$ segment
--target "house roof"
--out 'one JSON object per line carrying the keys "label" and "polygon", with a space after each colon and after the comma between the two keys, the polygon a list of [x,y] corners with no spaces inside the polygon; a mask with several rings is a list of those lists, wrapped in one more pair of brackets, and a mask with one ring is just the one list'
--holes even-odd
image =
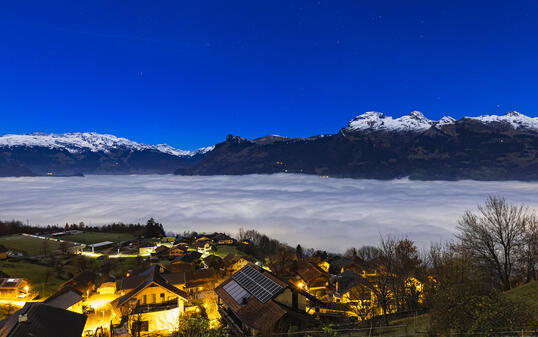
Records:
{"label": "house roof", "polygon": [[213,239],[212,240],[218,241],[229,240],[233,240],[233,238],[232,238],[226,234],[222,233],[214,233],[209,236]]}
{"label": "house roof", "polygon": [[331,276],[327,273],[317,266],[310,262],[306,262],[300,264],[297,270],[297,274],[308,284],[312,283],[314,281],[319,278],[327,279]]}
{"label": "house roof", "polygon": [[185,300],[188,300],[188,295],[183,291],[170,284],[159,272],[160,266],[158,265],[153,265],[146,270],[137,280],[139,280],[139,284],[135,288],[125,295],[114,301],[117,303],[117,306],[121,306],[134,295],[151,284],[154,283],[174,293]]}
{"label": "house roof", "polygon": [[253,296],[248,297],[243,303],[238,303],[224,288],[229,282],[236,282],[230,278],[215,289],[216,293],[221,299],[235,314],[242,322],[248,326],[258,330],[266,330],[274,326],[278,320],[286,314],[287,310],[273,301],[271,300],[263,303]]}
{"label": "house roof", "polygon": [[346,293],[358,285],[362,283],[362,279],[359,275],[348,269],[346,270],[340,274],[338,280],[338,289],[337,289],[340,294],[344,294]]}
{"label": "house roof", "polygon": [[160,246],[156,248],[155,251],[156,254],[168,252],[171,249],[165,246]]}
{"label": "house roof", "polygon": [[202,255],[202,254],[196,251],[187,251],[186,253],[179,256],[174,260],[173,259],[172,263],[180,261],[183,262],[191,263],[196,261],[200,259]]}
{"label": "house roof", "polygon": [[69,286],[66,286],[45,300],[44,303],[57,308],[66,309],[79,302],[83,300],[81,292],[74,288]]}
{"label": "house roof", "polygon": [[255,258],[254,258],[250,256],[241,256],[232,254],[228,254],[228,255],[224,257],[222,261],[223,265],[223,266],[227,267],[236,263],[242,259],[247,261],[250,262],[254,262],[256,261]]}
{"label": "house roof", "polygon": [[162,276],[168,283],[173,284],[185,284],[186,282],[186,277],[185,272],[174,272],[176,273],[172,273],[162,274]]}
{"label": "house roof", "polygon": [[165,273],[169,271],[161,264],[155,264],[150,267],[144,267],[138,268],[130,272],[131,276],[127,277],[124,277],[119,281],[117,286],[118,290],[130,290],[135,288],[142,282],[147,279],[152,271],[151,267],[155,267],[165,272]]}
{"label": "house roof", "polygon": [[27,337],[31,336],[48,337],[70,337],[81,336],[84,328],[87,317],[84,315],[65,310],[43,303],[26,303],[24,307],[16,312],[7,319],[3,321],[2,327],[0,329],[0,337]]}
{"label": "house roof", "polygon": [[216,275],[214,271],[210,269],[201,269],[197,270],[171,273],[160,274],[169,284],[185,284],[187,287],[206,282],[216,280]]}
{"label": "house roof", "polygon": [[335,268],[338,270],[352,262],[352,259],[350,258],[338,256],[333,258],[328,261],[331,267]]}
{"label": "house roof", "polygon": [[98,248],[100,247],[107,246],[113,244],[114,244],[114,242],[108,241],[104,241],[102,242],[91,244],[89,244],[88,247]]}
{"label": "house roof", "polygon": [[214,262],[221,263],[223,259],[216,255],[210,255],[204,258],[204,262],[211,262],[212,259]]}
{"label": "house roof", "polygon": [[233,277],[228,279],[218,286],[215,291],[219,297],[234,313],[244,324],[257,330],[268,330],[274,327],[279,320],[286,315],[293,313],[290,309],[273,300],[286,288],[290,288],[290,284],[277,278],[269,272],[259,268],[250,263],[238,272],[248,269],[255,269],[263,278],[267,278],[281,287],[281,291],[273,292],[271,297],[263,303],[256,294],[257,292],[256,288],[244,287],[240,279],[236,280]]}

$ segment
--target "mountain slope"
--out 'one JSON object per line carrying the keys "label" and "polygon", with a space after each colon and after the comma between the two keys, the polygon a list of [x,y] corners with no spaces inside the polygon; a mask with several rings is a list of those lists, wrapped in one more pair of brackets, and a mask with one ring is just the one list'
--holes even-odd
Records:
{"label": "mountain slope", "polygon": [[177,174],[211,175],[224,174],[276,173],[280,172],[313,174],[340,177],[390,179],[409,176],[413,179],[458,179],[503,180],[509,179],[538,180],[538,119],[511,112],[503,116],[485,116],[455,120],[447,116],[438,121],[429,120],[421,113],[415,111],[408,115],[395,119],[376,112],[368,112],[355,118],[337,134],[306,138],[274,138],[270,141],[248,140],[235,136],[229,136],[225,142],[216,145],[214,150],[193,166],[176,170]]}
{"label": "mountain slope", "polygon": [[195,151],[187,151],[176,149],[165,144],[155,145],[142,144],[114,136],[95,133],[77,133],[55,134],[34,133],[27,135],[5,135],[0,138],[0,176],[15,176],[52,174],[57,175],[92,174],[170,173],[179,167],[186,167],[194,164],[207,152],[213,148],[206,148]]}

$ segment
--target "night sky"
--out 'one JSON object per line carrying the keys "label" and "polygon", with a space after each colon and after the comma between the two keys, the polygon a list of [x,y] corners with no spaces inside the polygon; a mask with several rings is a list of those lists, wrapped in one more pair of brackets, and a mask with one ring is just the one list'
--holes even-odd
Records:
{"label": "night sky", "polygon": [[178,1],[17,1],[3,2],[0,17],[0,134],[8,133],[93,131],[113,134],[146,143],[166,143],[180,148],[189,149],[221,142],[228,133],[253,138],[269,134],[289,136],[308,136],[323,133],[335,133],[357,114],[374,109],[396,117],[418,109],[434,120],[446,114],[458,118],[466,115],[503,114],[510,109],[538,117],[538,1],[276,1]]}

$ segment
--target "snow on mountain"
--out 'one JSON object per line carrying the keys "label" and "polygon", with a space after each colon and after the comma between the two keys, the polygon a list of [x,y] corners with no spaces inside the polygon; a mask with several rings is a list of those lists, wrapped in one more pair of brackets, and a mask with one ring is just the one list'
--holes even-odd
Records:
{"label": "snow on mountain", "polygon": [[[442,117],[439,121],[434,121],[427,118],[419,111],[414,111],[407,115],[394,119],[379,112],[370,111],[356,117],[349,122],[347,129],[351,131],[373,130],[392,131],[399,131],[416,132],[426,130],[433,126],[437,128],[455,123],[457,121],[454,118],[447,116]],[[484,115],[477,117],[464,117],[466,118],[479,121],[485,124],[506,124],[515,129],[520,128],[525,128],[538,131],[538,117],[532,118],[515,111],[511,111],[502,116],[492,115]]]}
{"label": "snow on mountain", "polygon": [[379,112],[370,111],[356,117],[349,122],[348,129],[353,131],[366,130],[368,129],[373,130],[398,131],[421,131],[429,129],[435,122],[426,118],[420,111],[414,111],[407,115],[394,119]]}
{"label": "snow on mountain", "polygon": [[445,116],[443,117],[434,125],[438,128],[442,127],[442,126],[454,124],[456,121],[455,119],[449,116]]}
{"label": "snow on mountain", "polygon": [[86,132],[82,133],[76,132],[75,133],[55,134],[36,133],[19,135],[11,134],[0,136],[0,147],[17,147],[21,146],[30,147],[45,147],[45,148],[66,150],[72,153],[77,153],[85,151],[98,152],[107,152],[118,149],[127,149],[132,151],[153,150],[176,156],[193,156],[200,153],[205,153],[212,150],[213,147],[202,148],[194,151],[189,151],[177,149],[165,144],[153,145],[138,143],[124,138],[106,134],[100,134],[92,132]]}
{"label": "snow on mountain", "polygon": [[538,131],[538,117],[533,118],[522,114],[516,111],[510,111],[501,116],[497,115],[484,115],[477,117],[465,117],[467,118],[479,121],[486,124],[495,124],[497,123],[502,124],[506,124],[510,125],[514,129],[522,128],[526,128],[531,129]]}

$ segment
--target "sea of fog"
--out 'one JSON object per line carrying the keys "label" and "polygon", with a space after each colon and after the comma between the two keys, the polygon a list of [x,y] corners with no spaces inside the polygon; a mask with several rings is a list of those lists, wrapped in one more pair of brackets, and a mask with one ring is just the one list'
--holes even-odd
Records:
{"label": "sea of fog", "polygon": [[414,240],[419,246],[427,247],[430,243],[453,239],[459,217],[467,209],[473,209],[490,194],[504,195],[509,201],[527,204],[538,209],[538,183],[517,182],[439,181],[411,181],[406,179],[387,181],[322,178],[318,176],[279,174],[267,175],[193,177],[166,175],[54,177],[0,178],[0,219],[15,219],[41,225],[85,222],[94,226],[114,222],[144,222],[151,217],[164,224],[166,230],[181,233],[186,230],[205,231],[220,231],[235,234],[239,228],[254,229],[294,246],[299,242],[302,246],[341,252],[350,247],[377,243],[381,235],[406,236]]}

